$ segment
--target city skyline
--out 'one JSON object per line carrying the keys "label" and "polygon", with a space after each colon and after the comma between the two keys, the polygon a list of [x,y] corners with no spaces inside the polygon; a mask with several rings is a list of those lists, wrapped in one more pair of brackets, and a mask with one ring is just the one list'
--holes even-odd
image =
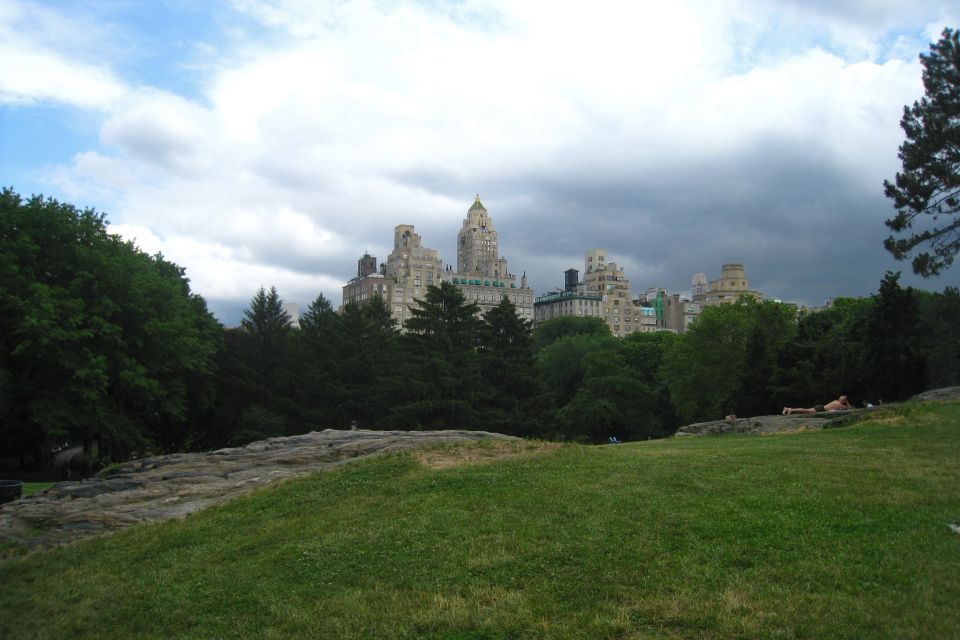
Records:
{"label": "city skyline", "polygon": [[747,265],[752,286],[767,296],[813,306],[835,296],[870,295],[888,269],[903,271],[902,284],[937,290],[960,284],[960,270],[923,281],[884,251],[885,221],[895,213],[881,186],[898,171],[902,108],[923,96],[919,56],[946,26],[960,26],[960,11],[950,2],[883,3],[681,2],[665,5],[601,2],[587,9],[541,2],[390,3],[273,1],[73,3],[8,1],[0,5],[0,181],[24,196],[37,193],[107,214],[112,231],[180,265],[221,321],[234,325],[259,286],[276,286],[284,300],[304,308],[321,292],[335,303],[364,251],[384,259],[393,227],[408,223],[451,265],[463,214],[477,192],[496,221],[501,247],[519,277],[525,271],[537,295],[563,287],[563,271],[580,265],[584,251],[601,246],[627,271],[637,293],[654,286],[689,295],[691,276],[733,262]]}

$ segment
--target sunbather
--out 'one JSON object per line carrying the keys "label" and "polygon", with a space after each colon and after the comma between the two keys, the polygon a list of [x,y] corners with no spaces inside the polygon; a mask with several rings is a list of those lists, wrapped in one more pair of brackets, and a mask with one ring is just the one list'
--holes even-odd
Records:
{"label": "sunbather", "polygon": [[809,408],[793,408],[783,407],[782,415],[790,415],[794,413],[813,413],[851,409],[853,408],[846,395],[842,395],[836,400],[831,401],[824,405],[819,405]]}

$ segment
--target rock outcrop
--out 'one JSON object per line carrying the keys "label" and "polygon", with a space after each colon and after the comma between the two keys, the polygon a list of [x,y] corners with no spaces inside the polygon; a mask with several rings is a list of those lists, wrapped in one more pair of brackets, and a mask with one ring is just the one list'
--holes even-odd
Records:
{"label": "rock outcrop", "polygon": [[852,413],[852,410],[802,414],[776,415],[713,421],[697,423],[681,427],[675,435],[679,436],[712,435],[733,433],[755,435],[782,432],[809,430],[819,430],[842,419]]}
{"label": "rock outcrop", "polygon": [[12,541],[29,546],[42,546],[66,543],[87,535],[113,530],[138,523],[180,518],[272,482],[333,468],[344,463],[383,453],[421,448],[436,444],[457,444],[486,439],[518,440],[512,437],[481,431],[348,431],[326,430],[292,437],[266,439],[238,448],[228,448],[206,453],[185,453],[151,457],[129,462],[96,477],[81,481],[60,483],[38,494],[4,505],[0,510],[0,540]]}
{"label": "rock outcrop", "polygon": [[[681,427],[677,432],[676,436],[712,435],[732,433],[753,435],[806,430],[818,430],[841,421],[850,414],[861,409],[825,412],[807,414],[776,415],[713,421],[697,423]],[[910,398],[910,402],[949,402],[960,401],[960,386],[929,390]]]}
{"label": "rock outcrop", "polygon": [[945,402],[960,401],[960,386],[951,387],[929,390],[915,396],[910,399],[911,401],[930,402],[928,401],[941,402]]}

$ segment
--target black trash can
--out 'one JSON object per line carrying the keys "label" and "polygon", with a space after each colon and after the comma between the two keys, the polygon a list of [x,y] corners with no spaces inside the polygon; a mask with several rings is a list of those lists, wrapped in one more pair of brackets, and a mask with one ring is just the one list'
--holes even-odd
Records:
{"label": "black trash can", "polygon": [[0,504],[11,502],[20,498],[22,493],[23,483],[22,481],[12,480],[0,480]]}

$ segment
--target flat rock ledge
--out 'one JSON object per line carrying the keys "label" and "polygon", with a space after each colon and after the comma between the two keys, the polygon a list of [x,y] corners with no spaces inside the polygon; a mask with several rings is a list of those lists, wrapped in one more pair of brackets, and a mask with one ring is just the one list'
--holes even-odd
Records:
{"label": "flat rock ledge", "polygon": [[238,448],[227,448],[207,453],[182,453],[144,458],[128,462],[106,474],[80,481],[59,483],[44,491],[0,507],[0,541],[12,542],[29,547],[51,546],[68,543],[85,536],[118,529],[139,523],[181,518],[278,480],[303,476],[375,455],[422,448],[439,444],[459,444],[487,439],[519,440],[515,437],[480,431],[409,431],[325,430],[296,436],[266,439]]}
{"label": "flat rock ledge", "polygon": [[[842,421],[850,414],[861,411],[869,411],[869,409],[854,409],[852,410],[823,412],[807,414],[776,415],[713,421],[697,423],[681,427],[674,435],[679,436],[714,435],[731,433],[757,435],[808,430],[818,430]],[[910,398],[910,402],[953,402],[960,401],[960,385],[926,391]]]}
{"label": "flat rock ledge", "polygon": [[929,390],[921,393],[911,398],[910,401],[929,402],[949,402],[960,401],[960,386],[951,387]]}
{"label": "flat rock ledge", "polygon": [[740,434],[759,435],[784,432],[811,430],[819,430],[844,418],[857,410],[837,411],[803,414],[761,416],[704,422],[683,426],[676,432],[675,436],[694,436],[728,434]]}

